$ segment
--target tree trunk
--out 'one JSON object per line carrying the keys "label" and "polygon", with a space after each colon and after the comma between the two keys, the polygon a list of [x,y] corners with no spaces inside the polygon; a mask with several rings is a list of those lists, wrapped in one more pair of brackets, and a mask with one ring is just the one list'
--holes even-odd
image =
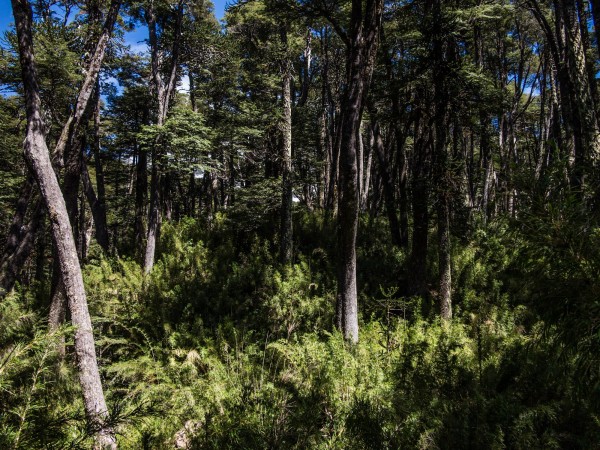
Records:
{"label": "tree trunk", "polygon": [[144,243],[146,233],[146,222],[144,218],[146,215],[146,207],[148,192],[148,180],[147,169],[148,161],[146,149],[140,147],[134,141],[134,148],[137,154],[136,169],[135,196],[135,210],[134,233],[134,240],[136,247],[136,254],[140,256],[140,249],[145,248]]}
{"label": "tree trunk", "polygon": [[[178,2],[176,22],[174,32],[175,37],[172,47],[168,81],[164,80],[161,72],[160,63],[161,59],[157,31],[156,17],[152,1],[146,9],[146,18],[148,26],[151,57],[152,87],[155,91],[158,106],[157,117],[157,125],[161,127],[165,123],[170,102],[176,85],[183,15],[183,0]],[[158,237],[161,220],[161,208],[160,203],[161,199],[162,171],[162,151],[158,149],[160,138],[153,145],[152,156],[151,195],[146,245],[144,257],[144,273],[149,273],[152,269],[155,261],[156,241]]]}
{"label": "tree trunk", "polygon": [[33,248],[36,235],[40,227],[43,216],[43,204],[39,198],[32,210],[32,216],[27,226],[19,230],[19,238],[15,248],[13,248],[9,256],[3,260],[0,266],[0,299],[12,290],[19,276],[19,273],[22,269]]}
{"label": "tree trunk", "polygon": [[97,84],[98,75],[103,61],[107,44],[111,36],[118,14],[121,4],[121,0],[112,0],[102,31],[95,48],[94,52],[86,70],[86,76],[82,85],[79,91],[75,106],[65,125],[62,130],[60,137],[54,151],[55,156],[60,163],[66,148],[77,135],[84,118],[91,97]]}
{"label": "tree trunk", "polygon": [[340,127],[340,171],[338,209],[338,301],[337,308],[338,322],[346,340],[354,343],[358,343],[358,310],[356,276],[356,239],[358,224],[359,202],[359,191],[357,175],[357,159],[359,130],[362,116],[364,103],[370,83],[376,54],[384,2],[380,0],[368,3],[364,12],[361,0],[352,0],[350,35],[342,34],[341,37],[347,45],[346,82]]}
{"label": "tree trunk", "polygon": [[97,362],[92,328],[82,276],[67,210],[50,158],[44,135],[40,99],[33,52],[33,41],[31,32],[32,20],[32,12],[28,0],[12,0],[13,11],[16,25],[27,115],[27,132],[24,144],[24,153],[45,201],[50,220],[53,238],[56,245],[62,277],[73,323],[76,327],[74,341],[80,382],[84,399],[84,405],[87,418],[96,431],[96,443],[102,448],[116,449],[116,441],[113,430],[106,423],[108,412],[105,401]]}
{"label": "tree trunk", "polygon": [[[96,86],[94,116],[94,135],[93,150],[96,178],[96,198],[94,202],[93,189],[91,183],[89,183],[89,189],[84,186],[85,192],[91,208],[96,232],[96,240],[103,250],[108,253],[109,249],[109,239],[107,219],[106,200],[104,173],[100,141],[100,84],[98,79]],[[89,182],[89,174],[87,174],[87,166],[83,165],[84,177],[86,173]]]}
{"label": "tree trunk", "polygon": [[442,35],[443,24],[441,0],[435,0],[433,13],[434,19],[433,52],[434,104],[435,150],[437,193],[438,256],[439,272],[439,294],[440,314],[443,320],[452,319],[451,286],[451,253],[450,230],[450,207],[451,201],[450,164],[447,145],[447,130],[449,126],[449,97],[448,74],[450,69],[448,62],[453,52],[451,40],[446,36]]}
{"label": "tree trunk", "polygon": [[378,123],[373,123],[372,128],[373,128],[374,142],[379,164],[379,171],[383,187],[384,201],[388,218],[390,229],[392,243],[398,247],[402,247],[402,241],[400,229],[400,225],[396,211],[394,193],[394,188],[389,170],[389,162],[385,150],[383,141]]}
{"label": "tree trunk", "polygon": [[429,144],[422,126],[423,119],[419,117],[415,120],[414,141],[414,161],[412,183],[412,195],[413,229],[410,259],[409,294],[425,297],[428,293],[427,282],[427,264],[428,242],[429,216],[428,206],[430,169]]}
{"label": "tree trunk", "polygon": [[84,192],[91,210],[96,232],[96,240],[105,252],[108,252],[108,233],[106,221],[106,211],[96,194],[94,190],[86,164],[82,164],[82,168],[81,175],[83,183]]}
{"label": "tree trunk", "polygon": [[[293,232],[292,209],[292,140],[292,117],[291,94],[291,64],[287,56],[283,62],[282,92],[283,104],[283,116],[281,124],[282,138],[283,145],[282,152],[282,191],[281,214],[281,238],[280,259],[283,264],[291,264],[293,253],[293,245],[292,236]],[[287,51],[287,32],[282,29],[281,38],[283,43]]]}
{"label": "tree trunk", "polygon": [[592,14],[594,25],[594,29],[596,36],[597,42],[599,43],[597,46],[597,50],[600,56],[600,0],[590,0],[592,8]]}
{"label": "tree trunk", "polygon": [[150,190],[150,203],[148,227],[146,246],[144,260],[144,271],[147,275],[153,268],[156,248],[156,244],[161,220],[160,201],[160,182],[158,168],[158,163],[153,161],[156,157],[156,152],[153,152],[153,159],[151,179]]}

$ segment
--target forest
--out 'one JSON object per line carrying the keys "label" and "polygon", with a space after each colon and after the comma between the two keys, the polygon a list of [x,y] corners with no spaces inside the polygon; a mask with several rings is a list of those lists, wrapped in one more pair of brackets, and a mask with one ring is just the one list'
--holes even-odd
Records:
{"label": "forest", "polygon": [[2,11],[12,19],[0,38],[0,449],[594,449],[600,446],[600,0],[241,0],[227,4],[219,20],[211,0],[13,0]]}

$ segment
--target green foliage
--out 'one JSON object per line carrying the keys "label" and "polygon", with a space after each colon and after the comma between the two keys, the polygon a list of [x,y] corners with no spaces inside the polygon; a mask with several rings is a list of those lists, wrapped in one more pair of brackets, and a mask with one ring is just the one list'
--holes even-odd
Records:
{"label": "green foliage", "polygon": [[[325,237],[309,246],[309,236],[318,235],[329,225],[322,218],[299,213],[297,262],[283,269],[273,261],[270,243],[257,237],[237,250],[230,240],[235,233],[223,214],[205,222],[188,219],[163,228],[157,264],[148,277],[135,262],[120,258],[93,257],[84,272],[107,395],[122,449],[172,449],[176,439],[186,439],[189,448],[391,449],[398,448],[590,448],[600,437],[593,398],[583,398],[581,364],[572,352],[561,360],[547,357],[566,341],[556,326],[543,326],[509,289],[515,281],[512,266],[524,256],[534,268],[524,235],[515,240],[506,224],[494,223],[467,247],[455,249],[458,316],[453,322],[427,321],[419,316],[419,299],[403,299],[388,277],[375,294],[363,293],[361,307],[364,311],[359,345],[350,346],[332,329],[335,287]],[[0,416],[1,443],[7,448],[22,448],[85,447],[89,442],[74,372],[56,363],[55,340],[70,330],[49,336],[38,316],[23,306],[26,302],[17,291],[0,304],[0,405],[7,413]],[[385,246],[377,234],[361,237],[372,250],[361,249],[365,269],[371,252],[402,267],[403,257]],[[46,441],[34,440],[44,428]],[[536,253],[539,265],[546,260]]]}
{"label": "green foliage", "polygon": [[[22,123],[18,120],[20,104],[16,97],[10,98],[5,98],[0,96],[0,158],[3,162],[0,172],[0,209],[3,211],[11,211],[19,195],[19,189],[24,180],[24,163],[21,156],[22,142],[20,136],[22,132]],[[0,227],[3,229],[8,229],[9,225],[10,214],[3,214],[0,218]]]}
{"label": "green foliage", "polygon": [[530,307],[544,322],[545,337],[554,349],[557,365],[568,371],[575,362],[577,381],[576,388],[583,397],[592,400],[596,407],[600,406],[600,374],[598,370],[600,362],[597,350],[600,343],[600,325],[597,319],[600,309],[598,294],[600,287],[600,258],[597,251],[600,241],[600,229],[597,215],[582,208],[576,194],[572,194],[552,204],[534,206],[531,213],[522,218],[520,228],[515,231],[515,240],[521,240],[522,244],[519,257],[512,266],[513,270],[525,275],[519,286],[513,286],[515,297]]}
{"label": "green foliage", "polygon": [[159,143],[164,150],[166,160],[165,169],[194,171],[195,170],[208,170],[214,162],[207,156],[210,148],[210,130],[204,126],[204,121],[201,115],[184,106],[179,106],[171,109],[169,116],[163,126],[153,125],[142,126],[137,137],[139,143],[146,148],[151,148]]}
{"label": "green foliage", "polygon": [[318,281],[319,277],[312,274],[308,265],[304,260],[299,263],[283,269],[283,273],[274,272],[263,295],[263,301],[261,307],[261,313],[266,319],[268,330],[276,336],[283,336],[289,339],[291,335],[300,332],[312,332],[317,334],[322,330],[329,329],[332,322],[334,299],[333,292],[325,290]]}
{"label": "green foliage", "polygon": [[79,395],[75,378],[70,371],[58,363],[56,353],[57,346],[68,330],[64,328],[50,334],[42,323],[46,322],[39,315],[23,306],[23,300],[18,293],[13,293],[4,298],[0,306],[0,369],[0,447],[8,449],[31,449],[56,448],[58,442],[70,442],[73,448],[77,448],[87,439],[82,404],[77,399]]}

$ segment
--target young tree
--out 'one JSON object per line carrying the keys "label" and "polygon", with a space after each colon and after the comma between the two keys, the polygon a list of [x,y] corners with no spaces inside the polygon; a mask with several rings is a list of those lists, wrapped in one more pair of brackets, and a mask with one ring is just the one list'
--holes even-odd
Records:
{"label": "young tree", "polygon": [[[150,0],[146,8],[146,20],[149,32],[149,42],[151,54],[151,67],[152,87],[157,103],[156,126],[161,127],[165,123],[171,100],[175,91],[179,64],[181,37],[181,29],[184,11],[184,1],[180,0],[173,11],[175,18],[173,33],[173,39],[166,79],[163,77],[161,63],[164,58],[159,43],[159,38],[157,27],[157,15],[154,0]],[[152,163],[149,216],[146,245],[143,265],[145,273],[149,273],[154,265],[156,245],[162,218],[161,209],[161,189],[163,178],[161,160],[165,156],[159,147],[161,142],[156,142],[152,147]]]}

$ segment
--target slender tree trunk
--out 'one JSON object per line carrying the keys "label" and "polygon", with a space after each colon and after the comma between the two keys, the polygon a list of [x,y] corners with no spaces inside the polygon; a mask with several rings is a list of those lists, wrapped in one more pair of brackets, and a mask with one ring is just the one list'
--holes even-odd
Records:
{"label": "slender tree trunk", "polygon": [[373,123],[372,128],[373,128],[374,142],[379,164],[379,171],[383,187],[384,200],[390,228],[392,242],[396,247],[401,247],[402,241],[400,229],[400,225],[396,211],[396,204],[394,196],[394,189],[391,176],[389,172],[389,164],[380,130],[379,123]]}
{"label": "slender tree trunk", "polygon": [[300,97],[297,102],[297,106],[301,107],[305,105],[308,98],[310,83],[310,74],[312,58],[311,41],[312,43],[312,30],[308,27],[306,35],[306,45],[303,54],[302,82],[302,89]]}
{"label": "slender tree trunk", "polygon": [[13,248],[9,256],[2,260],[0,267],[0,299],[12,290],[18,278],[19,274],[31,252],[43,217],[43,204],[39,197],[32,209],[32,216],[27,226],[23,226],[19,231],[19,237],[15,248]]}
{"label": "slender tree trunk", "polygon": [[45,201],[50,220],[53,238],[56,245],[62,278],[71,313],[73,323],[76,327],[74,341],[80,382],[84,399],[84,405],[87,417],[96,431],[96,441],[99,447],[104,448],[117,449],[113,430],[105,424],[108,413],[103,392],[96,358],[95,347],[90,316],[88,310],[86,296],[71,226],[63,196],[51,163],[45,140],[37,79],[33,51],[33,43],[31,31],[32,21],[32,12],[28,0],[12,0],[13,12],[16,25],[23,82],[26,101],[27,121],[27,132],[24,144],[24,153]]}
{"label": "slender tree trunk", "polygon": [[144,260],[144,271],[147,275],[153,268],[156,248],[156,243],[159,231],[161,220],[160,201],[160,184],[158,163],[153,161],[156,157],[156,152],[153,152],[153,159],[150,188],[150,203],[148,227],[146,246]]}
{"label": "slender tree trunk", "polygon": [[[179,0],[178,4],[176,22],[174,32],[175,37],[172,48],[168,80],[164,80],[161,72],[160,63],[161,58],[157,34],[156,18],[153,0],[146,9],[146,19],[148,24],[151,59],[152,85],[158,100],[157,125],[161,127],[165,123],[170,103],[176,85],[181,36],[181,30],[183,15],[183,0]],[[152,156],[151,193],[147,236],[144,257],[144,273],[149,273],[152,269],[155,261],[156,241],[158,239],[161,220],[161,203],[162,196],[160,191],[162,183],[162,150],[159,150],[160,138],[153,145]]]}
{"label": "slender tree trunk", "polygon": [[451,201],[450,164],[447,145],[447,130],[449,126],[449,94],[448,78],[449,66],[448,62],[453,52],[452,44],[446,36],[441,35],[443,27],[442,7],[441,0],[435,0],[433,13],[434,21],[433,49],[434,107],[435,145],[437,196],[438,253],[439,275],[439,294],[440,314],[443,320],[448,320],[452,318],[451,285],[451,253],[450,230],[450,207]]}
{"label": "slender tree trunk", "polygon": [[597,51],[600,57],[600,0],[590,0],[592,8],[592,14],[594,25],[594,30],[596,35],[596,39],[598,44],[597,47]]}
{"label": "slender tree trunk", "polygon": [[[292,129],[291,83],[291,64],[287,56],[283,62],[282,92],[283,104],[283,116],[281,124],[282,138],[282,191],[281,214],[281,238],[280,259],[283,264],[291,264],[293,253],[293,245],[292,236],[293,232],[292,209]],[[287,51],[287,33],[284,28],[281,32],[281,39]]]}
{"label": "slender tree trunk", "polygon": [[84,192],[91,210],[96,232],[96,238],[98,243],[106,253],[108,251],[108,234],[106,222],[106,211],[96,194],[94,190],[86,164],[83,164],[81,174]]}
{"label": "slender tree trunk", "polygon": [[[96,177],[96,186],[97,190],[95,196],[90,182],[87,187],[84,185],[85,193],[88,199],[92,212],[96,233],[96,240],[103,250],[108,253],[109,249],[109,239],[107,219],[106,200],[104,172],[104,167],[102,161],[102,155],[100,141],[100,122],[101,118],[100,103],[100,84],[98,79],[96,86],[94,114],[94,131],[93,152]],[[82,176],[87,175],[88,183],[90,178],[87,172],[87,167],[83,163]]]}
{"label": "slender tree trunk", "polygon": [[102,31],[95,48],[94,52],[86,70],[86,76],[81,88],[80,88],[74,109],[63,129],[60,137],[54,151],[55,156],[58,161],[62,161],[63,155],[67,146],[72,140],[78,136],[79,129],[83,122],[86,111],[95,88],[96,88],[98,76],[105,54],[105,50],[112,33],[118,14],[121,4],[121,0],[112,0]]}
{"label": "slender tree trunk", "polygon": [[[148,178],[147,171],[148,161],[146,149],[139,147],[135,141],[134,145],[137,154],[136,169],[135,198],[135,210],[134,233],[134,237],[136,249],[140,249],[145,248],[144,244],[146,233],[146,222],[144,218],[146,215],[146,207],[148,192]],[[139,250],[135,253],[139,256]]]}
{"label": "slender tree trunk", "polygon": [[3,265],[4,261],[10,258],[19,245],[22,238],[22,231],[24,228],[27,211],[34,194],[34,178],[29,174],[22,186],[20,195],[16,205],[15,211],[9,230],[2,258],[0,261],[0,266]]}
{"label": "slender tree trunk", "polygon": [[422,126],[423,119],[419,116],[415,122],[415,130],[414,160],[412,172],[412,198],[413,228],[410,259],[411,272],[409,279],[409,294],[424,297],[428,295],[427,280],[427,259],[428,245],[429,213],[428,208],[430,167],[429,144]]}

